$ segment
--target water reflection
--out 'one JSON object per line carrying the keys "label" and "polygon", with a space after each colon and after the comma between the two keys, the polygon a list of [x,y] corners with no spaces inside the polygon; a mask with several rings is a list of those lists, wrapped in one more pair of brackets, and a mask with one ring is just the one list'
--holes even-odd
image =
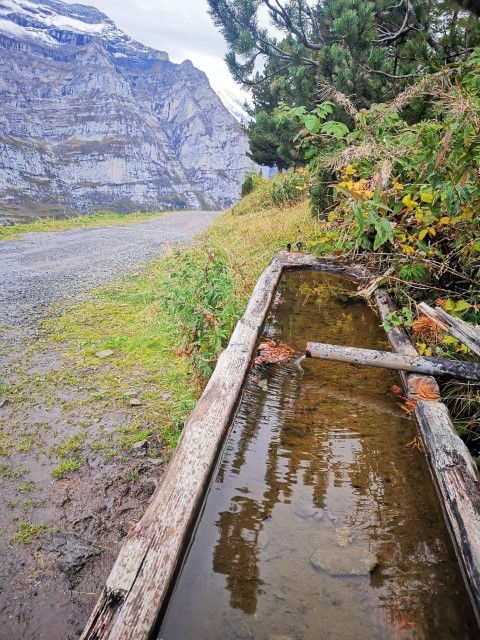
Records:
{"label": "water reflection", "polygon": [[[411,420],[398,407],[389,387],[397,378],[384,371],[306,360],[300,368],[293,364],[271,367],[260,381],[250,379],[235,419],[233,431],[220,462],[197,531],[158,637],[168,640],[247,638],[267,640],[277,636],[306,640],[322,638],[474,638],[478,634],[422,454],[405,446],[415,432]],[[307,339],[370,348],[385,348],[384,336],[372,311],[366,305],[347,301],[344,282],[335,277],[305,272],[286,275],[281,284],[282,303],[274,310],[264,334],[284,341],[302,353]],[[356,566],[361,558],[376,565],[371,573]]]}

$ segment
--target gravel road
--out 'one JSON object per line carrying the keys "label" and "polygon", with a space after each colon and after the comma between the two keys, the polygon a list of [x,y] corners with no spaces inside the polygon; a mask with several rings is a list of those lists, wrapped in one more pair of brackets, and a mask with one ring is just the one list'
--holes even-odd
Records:
{"label": "gravel road", "polygon": [[190,241],[195,235],[205,229],[222,212],[202,212],[195,211],[170,214],[127,226],[109,226],[90,228],[79,228],[63,232],[55,232],[27,234],[21,240],[0,242],[0,323],[7,334],[11,331],[25,335],[32,334],[37,323],[45,314],[51,304],[64,299],[70,301],[89,289],[127,272],[139,264],[158,256],[173,245]]}

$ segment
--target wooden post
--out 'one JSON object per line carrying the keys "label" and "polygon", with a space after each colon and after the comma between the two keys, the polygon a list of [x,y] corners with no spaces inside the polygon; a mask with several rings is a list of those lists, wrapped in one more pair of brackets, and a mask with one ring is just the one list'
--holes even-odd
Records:
{"label": "wooden post", "polygon": [[480,364],[467,362],[428,357],[411,356],[380,351],[320,343],[307,342],[306,357],[368,366],[439,376],[447,376],[474,381],[480,381]]}

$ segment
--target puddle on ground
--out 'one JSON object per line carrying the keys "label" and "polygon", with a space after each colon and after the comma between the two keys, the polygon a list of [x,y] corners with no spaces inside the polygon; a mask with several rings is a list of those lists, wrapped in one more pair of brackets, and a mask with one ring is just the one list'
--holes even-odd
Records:
{"label": "puddle on ground", "polygon": [[[228,440],[216,470],[188,552],[157,637],[163,640],[370,640],[374,638],[462,639],[480,636],[423,454],[408,445],[415,436],[415,424],[398,406],[399,399],[389,389],[398,382],[397,376],[387,371],[305,359],[299,364],[271,365],[261,373],[261,380],[249,379]],[[355,287],[336,276],[312,272],[297,272],[284,275],[280,287],[281,302],[271,312],[263,335],[289,344],[300,354],[309,340],[371,348],[386,348],[385,335],[374,312],[364,303],[348,299],[344,292]]]}

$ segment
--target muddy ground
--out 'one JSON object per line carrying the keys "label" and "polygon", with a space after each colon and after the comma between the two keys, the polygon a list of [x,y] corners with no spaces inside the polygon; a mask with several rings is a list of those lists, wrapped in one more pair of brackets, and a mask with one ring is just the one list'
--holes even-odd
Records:
{"label": "muddy ground", "polygon": [[[89,296],[89,290],[122,274],[141,270],[141,264],[158,256],[172,245],[186,242],[210,224],[219,212],[193,212],[168,215],[130,226],[79,229],[58,233],[29,234],[20,240],[0,243],[0,428],[0,545],[0,638],[14,640],[18,638],[64,640],[79,636],[115,559],[123,538],[133,523],[141,517],[166,465],[159,444],[144,441],[135,443],[127,457],[108,456],[108,436],[119,425],[141,424],[144,407],[130,404],[149,383],[140,376],[133,376],[129,387],[122,387],[122,398],[108,396],[101,387],[102,367],[107,367],[107,361],[99,360],[98,366],[71,374],[63,359],[61,347],[40,348],[42,321],[72,303]],[[87,430],[90,446],[80,469],[56,478],[52,476],[66,441],[75,455],[76,443],[70,438]],[[54,378],[56,384],[49,387],[49,380]]]}

